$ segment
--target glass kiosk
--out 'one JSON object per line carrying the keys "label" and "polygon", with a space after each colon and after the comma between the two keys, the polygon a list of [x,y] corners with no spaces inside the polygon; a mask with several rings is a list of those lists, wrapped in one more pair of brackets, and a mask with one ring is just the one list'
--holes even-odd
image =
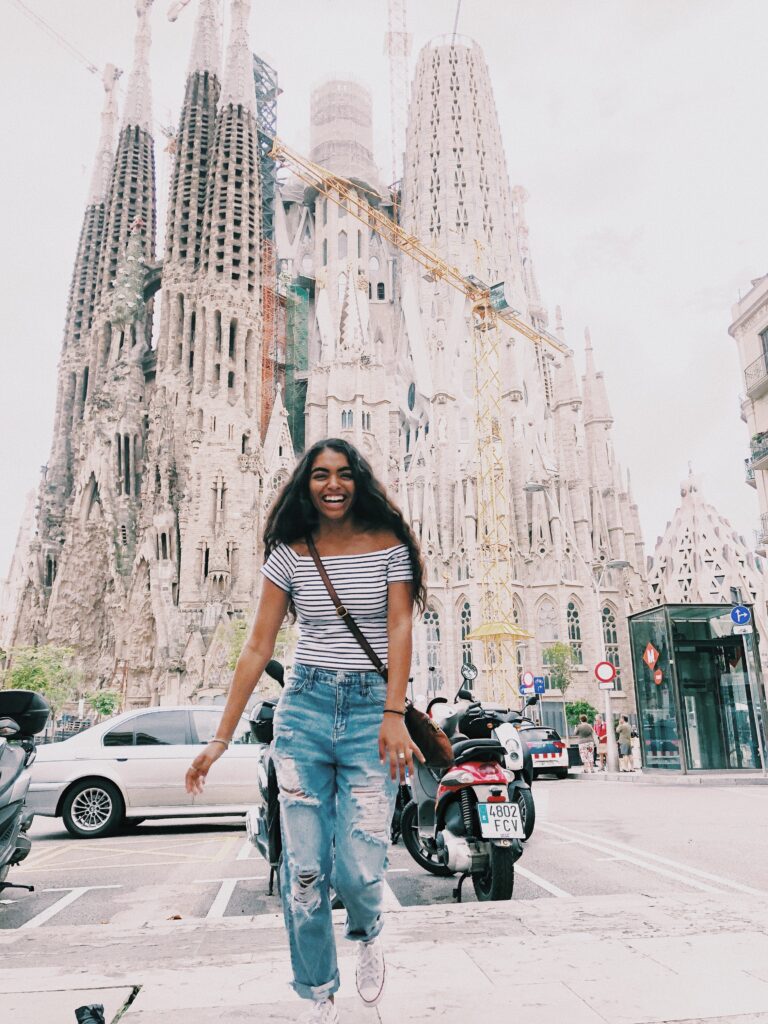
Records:
{"label": "glass kiosk", "polygon": [[680,604],[660,606],[628,617],[637,703],[638,725],[644,769],[688,773],[708,771],[766,771],[766,708],[757,650],[758,639],[748,605],[746,613],[741,606]]}

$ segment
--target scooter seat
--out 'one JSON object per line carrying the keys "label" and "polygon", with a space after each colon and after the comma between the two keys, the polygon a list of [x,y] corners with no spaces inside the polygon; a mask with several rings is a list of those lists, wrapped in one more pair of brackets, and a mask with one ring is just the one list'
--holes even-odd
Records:
{"label": "scooter seat", "polygon": [[453,745],[454,761],[454,766],[470,761],[491,762],[503,764],[506,752],[504,748],[496,739],[462,739]]}

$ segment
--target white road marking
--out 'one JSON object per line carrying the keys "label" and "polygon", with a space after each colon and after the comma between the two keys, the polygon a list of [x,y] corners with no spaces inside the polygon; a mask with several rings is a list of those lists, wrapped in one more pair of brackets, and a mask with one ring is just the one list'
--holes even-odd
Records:
{"label": "white road marking", "polygon": [[103,889],[114,889],[124,887],[118,884],[70,888],[55,888],[40,890],[44,892],[66,892],[67,894],[39,914],[20,926],[21,929],[37,928],[41,926],[84,894],[89,891]]}
{"label": "white road marking", "polygon": [[388,868],[387,871],[389,873],[405,873],[410,872],[410,868]]}
{"label": "white road marking", "polygon": [[236,857],[236,861],[248,860],[250,857],[253,846],[249,839],[245,839]]}
{"label": "white road marking", "polygon": [[239,879],[234,878],[225,880],[221,885],[219,890],[206,916],[206,919],[220,918],[223,917],[227,906],[237,884]]}
{"label": "white road marking", "polygon": [[531,871],[516,864],[515,867],[515,873],[520,875],[526,878],[552,895],[561,898],[571,896],[571,894],[544,879]]}
{"label": "white road marking", "polygon": [[264,881],[266,876],[242,876],[233,878],[196,879],[192,884],[201,884],[215,882],[221,882],[219,890],[206,916],[206,919],[220,918],[224,916],[225,911],[232,896],[235,888],[238,882],[243,881],[257,880]]}
{"label": "white road marking", "polygon": [[[765,896],[765,890],[752,887],[729,879],[723,876],[696,868],[672,859],[648,852],[618,841],[610,839],[604,839],[561,825],[548,824],[542,827],[546,832],[553,829],[562,830],[575,836],[593,839],[603,844],[601,848],[603,853],[612,853],[616,850],[616,855],[625,859],[620,851],[627,850],[636,855],[659,864],[664,864],[695,876],[743,893],[761,896]],[[576,842],[583,842],[580,838]],[[709,891],[721,891],[716,889]]]}
{"label": "white road marking", "polygon": [[396,910],[401,908],[401,904],[386,880],[383,880],[383,910]]}

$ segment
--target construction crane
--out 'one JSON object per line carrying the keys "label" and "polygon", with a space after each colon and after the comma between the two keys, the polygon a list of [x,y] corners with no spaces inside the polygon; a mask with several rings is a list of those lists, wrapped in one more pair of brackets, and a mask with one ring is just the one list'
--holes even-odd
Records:
{"label": "construction crane", "polygon": [[389,64],[391,150],[392,170],[391,186],[396,192],[400,169],[400,161],[405,145],[405,130],[407,105],[408,63],[411,39],[407,29],[407,19],[406,0],[388,0],[388,30],[385,35],[385,51]]}
{"label": "construction crane", "polygon": [[477,582],[479,587],[482,625],[469,635],[484,645],[484,670],[481,682],[481,695],[491,700],[505,697],[505,687],[511,687],[509,665],[515,665],[515,645],[532,636],[515,623],[513,579],[513,545],[509,506],[509,489],[504,440],[503,389],[501,362],[502,343],[498,324],[503,323],[538,347],[545,346],[564,356],[571,351],[554,336],[525,322],[506,301],[503,282],[488,284],[450,264],[368,201],[374,194],[303,157],[275,137],[270,156],[291,170],[303,183],[337,204],[423,267],[428,281],[443,281],[464,295],[471,302],[475,388],[477,492]]}

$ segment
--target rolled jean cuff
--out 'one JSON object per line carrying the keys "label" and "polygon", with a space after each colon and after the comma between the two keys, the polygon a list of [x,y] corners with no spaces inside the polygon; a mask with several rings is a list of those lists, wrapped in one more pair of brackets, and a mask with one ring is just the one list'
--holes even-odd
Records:
{"label": "rolled jean cuff", "polygon": [[381,913],[372,927],[365,933],[357,931],[351,931],[349,927],[349,919],[347,922],[345,932],[345,938],[354,942],[362,942],[367,943],[372,941],[381,933],[384,922]]}
{"label": "rolled jean cuff", "polygon": [[317,986],[312,986],[302,983],[294,981],[291,984],[293,989],[301,998],[319,1001],[326,999],[338,991],[340,984],[340,979],[338,970],[333,979],[323,985]]}

